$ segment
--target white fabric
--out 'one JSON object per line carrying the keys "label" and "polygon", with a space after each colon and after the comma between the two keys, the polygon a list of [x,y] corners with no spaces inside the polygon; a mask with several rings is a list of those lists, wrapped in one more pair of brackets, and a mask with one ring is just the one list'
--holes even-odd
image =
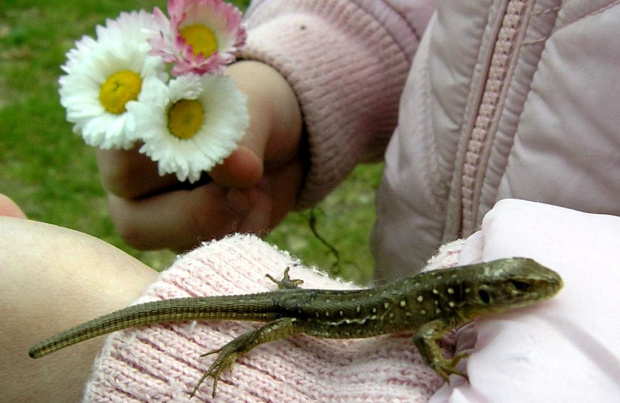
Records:
{"label": "white fabric", "polygon": [[450,402],[529,402],[561,403],[570,402],[620,402],[620,294],[617,289],[620,282],[620,217],[590,214],[538,203],[513,200],[505,200],[498,203],[484,219],[481,232],[474,234],[466,241],[460,257],[459,265],[516,256],[530,257],[558,272],[564,280],[565,286],[556,297],[541,304],[502,315],[475,321],[475,326],[463,327],[458,336],[459,351],[473,346],[473,353],[462,364],[468,374],[470,383],[457,376],[452,376],[450,385],[445,385],[431,398],[431,403]]}

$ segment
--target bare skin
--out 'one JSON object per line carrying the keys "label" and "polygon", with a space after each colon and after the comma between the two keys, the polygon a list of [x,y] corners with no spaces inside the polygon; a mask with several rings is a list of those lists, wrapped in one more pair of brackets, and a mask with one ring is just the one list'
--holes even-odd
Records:
{"label": "bare skin", "polygon": [[6,196],[0,193],[0,216],[5,216],[19,218],[27,218],[25,214],[17,204],[13,200]]}
{"label": "bare skin", "polygon": [[3,197],[0,201],[0,209],[4,214],[0,219],[0,311],[3,319],[0,323],[0,387],[4,401],[29,401],[74,402],[79,401],[84,384],[88,377],[93,360],[104,340],[95,340],[78,347],[70,354],[57,355],[46,362],[36,362],[30,359],[25,352],[30,344],[40,338],[92,317],[127,305],[141,295],[145,287],[156,279],[157,273],[125,253],[93,237],[64,228],[24,219],[24,215]]}
{"label": "bare skin", "polygon": [[174,175],[159,177],[155,164],[135,149],[127,151],[98,151],[98,161],[104,188],[108,195],[112,218],[120,234],[128,244],[140,249],[170,248],[178,251],[187,250],[202,241],[217,238],[236,231],[258,233],[274,228],[293,207],[304,173],[304,162],[300,154],[300,146],[302,123],[300,110],[293,90],[279,72],[264,64],[252,61],[242,61],[229,66],[227,72],[248,97],[248,108],[250,115],[250,127],[238,150],[208,174],[214,181],[191,189],[179,183]]}

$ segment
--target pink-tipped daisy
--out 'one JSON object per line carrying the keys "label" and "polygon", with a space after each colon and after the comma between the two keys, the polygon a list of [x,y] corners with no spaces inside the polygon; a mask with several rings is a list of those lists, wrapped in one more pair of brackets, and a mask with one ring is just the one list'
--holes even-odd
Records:
{"label": "pink-tipped daisy", "polygon": [[171,73],[175,76],[192,73],[201,75],[207,73],[220,73],[226,65],[235,60],[235,53],[245,44],[246,32],[242,26],[241,12],[234,6],[221,0],[169,0],[167,7],[170,20],[157,8],[153,11],[160,26],[155,32],[151,31],[152,36],[149,42],[152,48],[151,54],[160,56],[168,63],[175,63]]}

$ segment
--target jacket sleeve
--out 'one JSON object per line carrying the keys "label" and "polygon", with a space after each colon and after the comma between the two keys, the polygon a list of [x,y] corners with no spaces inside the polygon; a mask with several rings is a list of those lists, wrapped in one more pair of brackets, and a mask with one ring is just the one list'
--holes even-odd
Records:
{"label": "jacket sleeve", "polygon": [[309,150],[309,165],[308,174],[297,204],[298,208],[308,207],[319,201],[346,177],[357,163],[376,161],[382,158],[386,145],[396,125],[399,99],[414,55],[421,36],[434,9],[432,0],[258,0],[253,2],[246,14],[246,26],[248,30],[248,42],[241,54],[241,58],[261,61],[277,69],[288,81],[296,93],[303,115]]}

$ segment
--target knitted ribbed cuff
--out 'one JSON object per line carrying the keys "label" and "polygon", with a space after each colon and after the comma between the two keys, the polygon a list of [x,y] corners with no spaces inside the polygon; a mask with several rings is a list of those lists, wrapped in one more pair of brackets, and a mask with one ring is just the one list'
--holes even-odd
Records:
{"label": "knitted ribbed cuff", "polygon": [[[425,364],[412,343],[411,333],[359,340],[328,340],[301,335],[262,345],[238,360],[231,370],[223,373],[218,383],[217,402],[319,402],[336,401],[359,402],[400,401],[426,401],[441,384],[441,379]],[[259,324],[231,321],[208,322],[154,325],[120,331],[109,336],[102,352],[95,362],[92,375],[85,389],[84,401],[113,402],[164,402],[187,401],[194,386],[213,360],[214,356],[200,357],[205,353],[219,348],[242,333],[256,328]],[[183,297],[261,292],[275,289],[276,285],[264,277],[266,273],[280,279],[285,267],[291,267],[291,277],[304,280],[303,288],[353,289],[353,285],[332,280],[310,269],[301,267],[296,260],[253,236],[234,236],[218,242],[207,244],[182,257],[153,284],[137,302]],[[208,378],[200,387],[193,401],[209,401],[213,379]],[[436,259],[434,267],[452,266],[454,254],[443,253],[447,260]]]}
{"label": "knitted ribbed cuff", "polygon": [[298,198],[297,209],[308,207],[319,201],[345,178],[358,163],[380,160],[397,121],[398,103],[418,40],[416,31],[398,12],[382,3],[339,1],[318,0],[314,1],[274,0],[267,2],[260,2],[247,13],[248,43],[241,54],[241,58],[259,60],[279,70],[294,89],[300,104],[308,137],[310,156],[310,167],[306,182]]}

